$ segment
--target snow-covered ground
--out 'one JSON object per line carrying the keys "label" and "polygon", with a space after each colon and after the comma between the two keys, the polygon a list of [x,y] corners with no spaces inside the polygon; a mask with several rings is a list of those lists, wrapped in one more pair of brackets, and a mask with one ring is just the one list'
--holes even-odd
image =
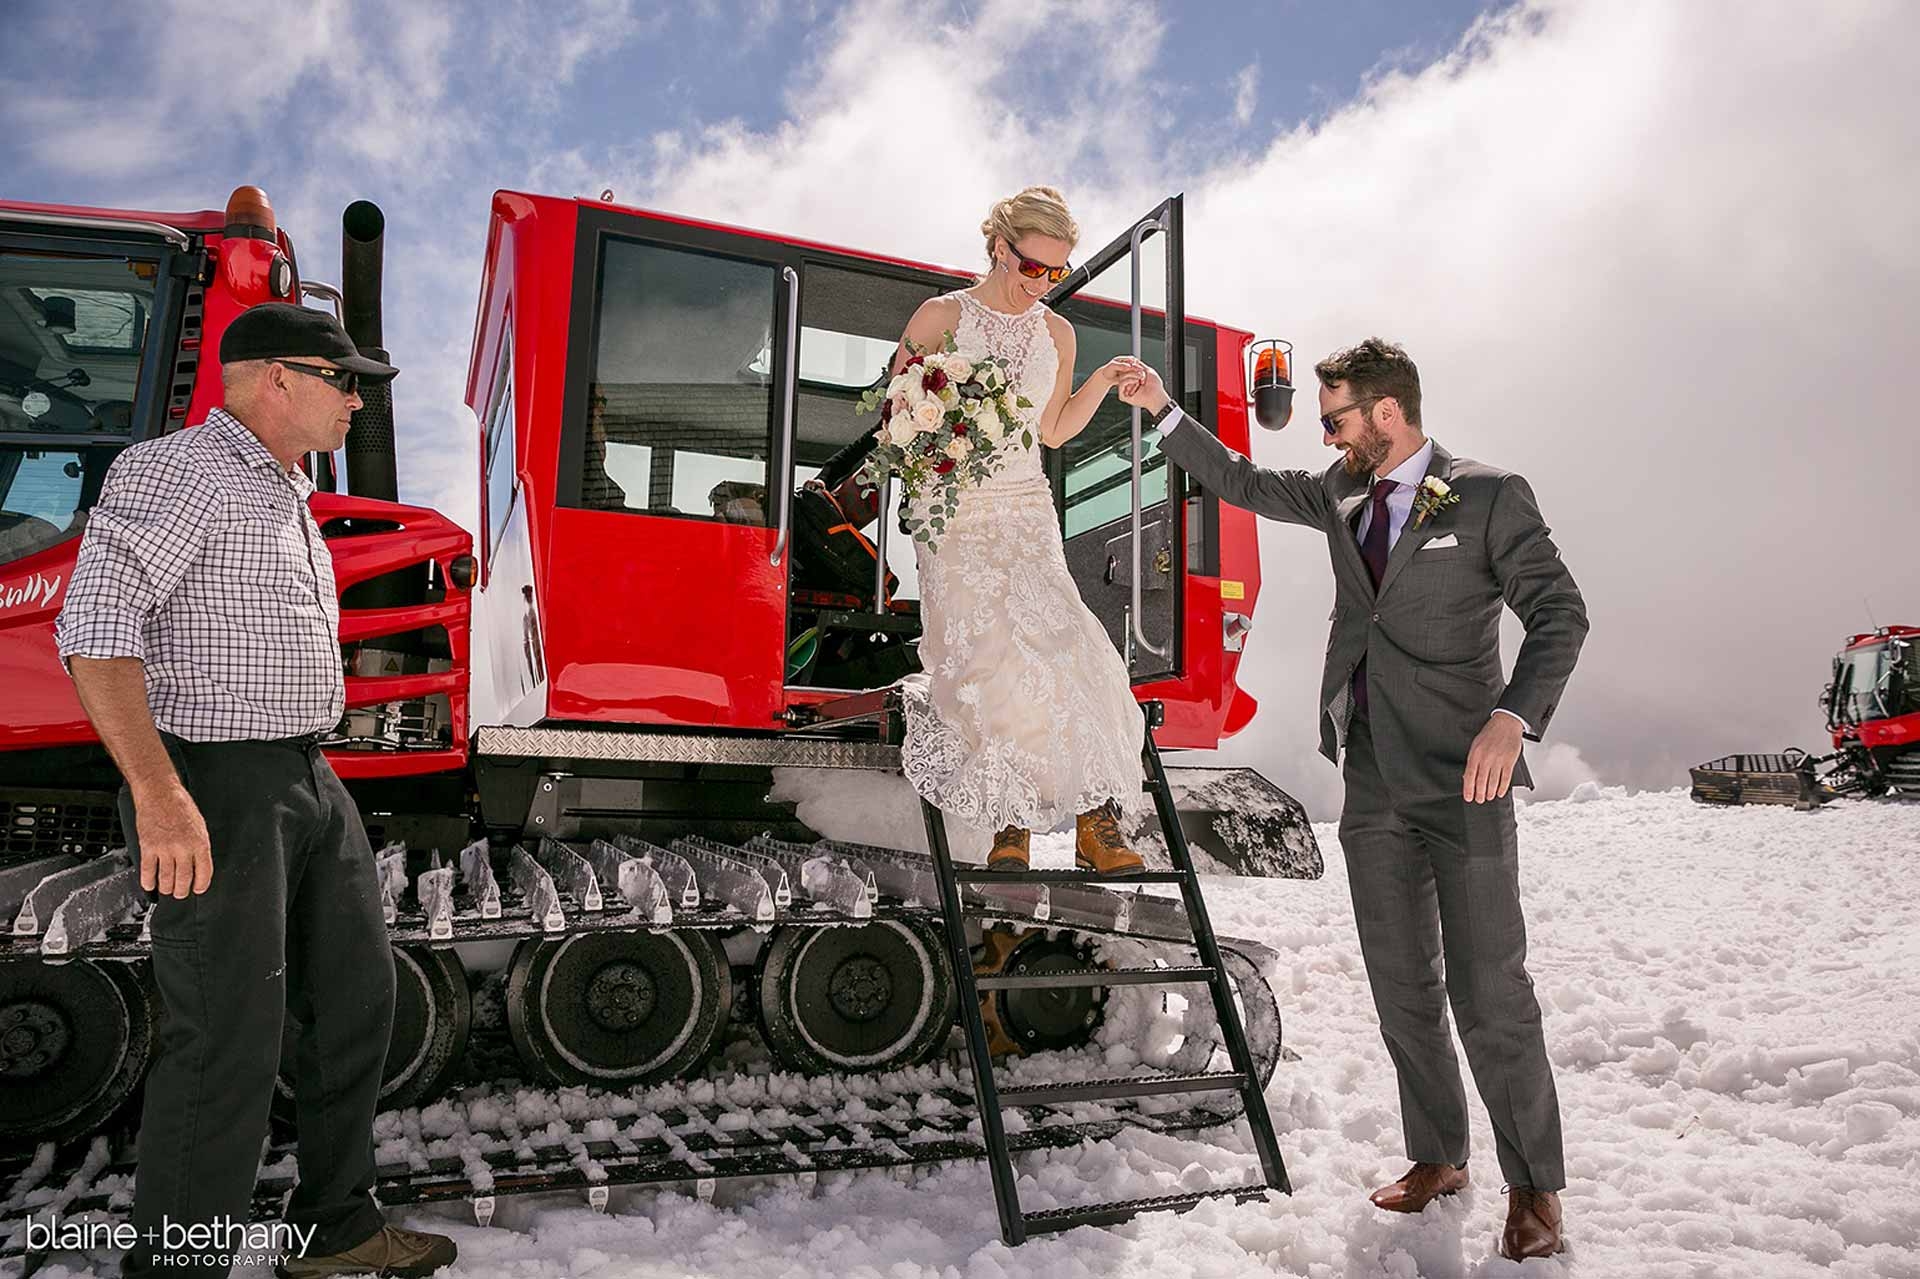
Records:
{"label": "snow-covered ground", "polygon": [[[611,1213],[594,1214],[575,1199],[503,1200],[491,1228],[476,1228],[458,1210],[410,1212],[405,1223],[452,1233],[462,1249],[458,1274],[496,1276],[670,1276],[992,1279],[999,1276],[1363,1276],[1532,1275],[1720,1277],[1920,1277],[1920,804],[1839,803],[1819,812],[1699,808],[1681,792],[1628,796],[1587,786],[1570,799],[1521,809],[1523,887],[1530,926],[1530,965],[1545,1013],[1569,1150],[1566,1256],[1516,1265],[1493,1253],[1505,1207],[1486,1118],[1476,1099],[1472,1189],[1413,1218],[1379,1213],[1365,1202],[1368,1189],[1404,1170],[1393,1076],[1373,1019],[1333,826],[1316,827],[1329,867],[1323,882],[1209,879],[1205,890],[1217,929],[1272,944],[1285,956],[1274,979],[1296,1061],[1282,1063],[1268,1093],[1296,1194],[1040,1238],[1014,1251],[1000,1244],[986,1168],[976,1163],[921,1170],[909,1183],[876,1172],[825,1179],[811,1194],[786,1183],[723,1187],[712,1205],[675,1194],[614,1192]],[[1213,1144],[1147,1133],[1021,1161],[1020,1192],[1028,1210],[1250,1180],[1257,1168],[1242,1127]],[[1042,863],[1070,856],[1064,836],[1036,848]]]}

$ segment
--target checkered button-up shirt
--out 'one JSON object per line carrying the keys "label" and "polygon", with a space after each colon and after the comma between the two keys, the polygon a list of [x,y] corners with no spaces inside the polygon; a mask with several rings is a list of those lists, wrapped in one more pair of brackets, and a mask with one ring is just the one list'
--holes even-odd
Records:
{"label": "checkered button-up shirt", "polygon": [[225,410],[213,410],[200,426],[127,448],[113,463],[91,515],[55,633],[61,659],[131,657],[143,660],[149,706],[159,729],[192,741],[224,741],[292,737],[334,728],[343,714],[344,680],[338,636],[339,610],[331,557],[306,503],[314,487],[303,471],[284,469],[255,435]]}

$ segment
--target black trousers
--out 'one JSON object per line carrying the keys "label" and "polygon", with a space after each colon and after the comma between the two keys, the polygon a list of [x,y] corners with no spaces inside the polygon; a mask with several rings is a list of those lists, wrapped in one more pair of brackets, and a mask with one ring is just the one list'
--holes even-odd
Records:
{"label": "black trousers", "polygon": [[1519,894],[1517,836],[1512,795],[1486,804],[1468,804],[1457,794],[1425,798],[1398,794],[1378,768],[1368,717],[1356,713],[1349,729],[1344,773],[1347,794],[1339,828],[1362,952],[1384,1039],[1396,1069],[1407,1155],[1416,1162],[1465,1164],[1469,1151],[1467,1105],[1448,1022],[1451,1007],[1476,1085],[1490,1115],[1501,1174],[1510,1185],[1557,1192],[1566,1185],[1558,1099],[1544,1043],[1541,1013],[1526,966],[1526,935]]}
{"label": "black trousers", "polygon": [[[297,1022],[292,1063],[298,1132],[298,1183],[284,1215],[288,1225],[315,1230],[307,1254],[324,1255],[353,1247],[378,1232],[384,1221],[371,1193],[374,1180],[372,1125],[392,1021],[394,979],[373,855],[355,805],[321,752],[303,741],[194,743],[163,735],[169,754],[207,824],[214,870],[208,891],[181,899],[159,896],[152,915],[153,967],[163,1011],[155,1061],[146,1080],[132,1220],[143,1241],[123,1259],[124,1274],[225,1274],[229,1266],[220,1252],[167,1249],[162,1226],[248,1220],[281,1055],[287,1013]],[[130,845],[137,852],[137,828],[129,794],[122,789],[119,814]]]}

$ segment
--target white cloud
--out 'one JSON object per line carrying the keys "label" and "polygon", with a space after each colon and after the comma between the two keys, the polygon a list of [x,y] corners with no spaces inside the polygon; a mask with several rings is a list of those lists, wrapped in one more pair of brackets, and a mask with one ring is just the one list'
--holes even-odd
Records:
{"label": "white cloud", "polygon": [[1245,126],[1251,123],[1258,99],[1258,88],[1260,73],[1259,63],[1255,61],[1244,68],[1233,78],[1233,116],[1237,125]]}

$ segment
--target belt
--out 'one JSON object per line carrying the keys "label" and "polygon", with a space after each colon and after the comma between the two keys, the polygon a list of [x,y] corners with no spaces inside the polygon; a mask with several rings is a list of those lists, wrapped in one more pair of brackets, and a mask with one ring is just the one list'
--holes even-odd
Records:
{"label": "belt", "polygon": [[280,745],[303,751],[310,751],[317,748],[330,734],[330,729],[286,738],[271,740],[265,744]]}

